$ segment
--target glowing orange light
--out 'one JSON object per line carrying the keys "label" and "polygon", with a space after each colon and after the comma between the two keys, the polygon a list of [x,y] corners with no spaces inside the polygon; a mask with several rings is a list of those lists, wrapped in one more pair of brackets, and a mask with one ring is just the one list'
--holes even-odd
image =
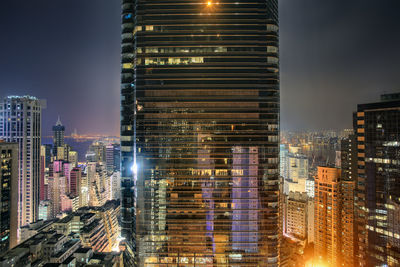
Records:
{"label": "glowing orange light", "polygon": [[314,260],[312,260],[311,260],[306,263],[306,267],[330,267],[329,265],[324,263],[319,260],[315,260],[316,261],[318,262],[314,262]]}
{"label": "glowing orange light", "polygon": [[212,4],[211,0],[210,2],[209,0],[207,3],[207,6],[211,6]]}

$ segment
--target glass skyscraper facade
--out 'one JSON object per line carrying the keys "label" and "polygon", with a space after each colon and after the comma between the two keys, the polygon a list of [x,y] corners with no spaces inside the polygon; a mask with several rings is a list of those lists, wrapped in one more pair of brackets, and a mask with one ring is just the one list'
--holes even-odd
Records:
{"label": "glass skyscraper facade", "polygon": [[122,233],[136,254],[135,263],[139,266],[175,266],[179,264],[190,266],[278,266],[279,222],[278,212],[279,184],[279,69],[278,42],[278,0],[233,1],[163,0],[124,0],[122,20],[121,149]]}
{"label": "glass skyscraper facade", "polygon": [[399,171],[400,159],[400,94],[391,94],[382,96],[382,102],[358,105],[358,110],[354,117],[354,128],[356,129],[358,158],[358,173],[355,202],[358,249],[357,254],[358,266],[400,266],[400,175]]}

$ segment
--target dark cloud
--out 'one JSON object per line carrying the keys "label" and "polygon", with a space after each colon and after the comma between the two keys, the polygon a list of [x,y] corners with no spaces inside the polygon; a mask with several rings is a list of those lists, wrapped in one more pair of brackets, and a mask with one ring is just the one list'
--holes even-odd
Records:
{"label": "dark cloud", "polygon": [[[11,94],[31,94],[48,100],[48,108],[44,114],[44,132],[48,134],[59,113],[69,132],[76,128],[79,132],[117,134],[119,125],[120,13],[120,0],[56,0],[20,1],[4,0],[0,8],[0,96]],[[400,91],[400,51],[400,24],[397,13],[400,6],[397,0],[280,0],[281,43],[282,125],[284,129],[313,129],[350,127],[352,112],[358,103],[377,100],[382,92]]]}
{"label": "dark cloud", "polygon": [[350,1],[346,0],[304,0],[300,1],[290,0],[282,0],[280,5],[281,41],[281,84],[282,106],[282,128],[287,129],[311,129],[351,127],[352,112],[358,103],[378,100],[381,93],[399,91],[400,77],[398,73],[400,65],[400,53],[398,49],[400,45],[400,23],[398,19],[399,2],[394,0],[373,1],[367,0]]}

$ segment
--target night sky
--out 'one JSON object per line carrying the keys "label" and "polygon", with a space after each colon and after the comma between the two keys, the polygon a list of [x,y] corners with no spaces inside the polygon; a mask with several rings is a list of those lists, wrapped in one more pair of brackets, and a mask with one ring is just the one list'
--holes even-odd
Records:
{"label": "night sky", "polygon": [[[120,30],[120,0],[47,0],[27,1],[3,0],[0,6],[0,97],[11,94],[28,94],[47,99],[48,106],[43,115],[43,132],[48,135],[59,114],[69,134],[75,128],[81,133],[119,134]],[[400,91],[400,39],[399,0],[280,0],[282,128],[289,130],[316,129],[337,129],[351,127],[352,112],[358,103],[378,100],[381,93]]]}

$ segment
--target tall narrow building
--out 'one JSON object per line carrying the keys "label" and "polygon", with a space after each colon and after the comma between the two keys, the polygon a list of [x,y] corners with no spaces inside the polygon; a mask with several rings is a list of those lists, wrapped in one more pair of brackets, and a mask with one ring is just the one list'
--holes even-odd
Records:
{"label": "tall narrow building", "polygon": [[342,259],[342,265],[345,266],[351,267],[355,266],[356,262],[357,248],[358,250],[355,218],[356,214],[355,207],[355,192],[357,177],[357,163],[358,159],[357,150],[357,140],[355,135],[351,134],[348,138],[341,140],[341,169],[342,173],[341,186],[341,196],[342,200],[341,211],[341,246],[342,254],[345,255]]}
{"label": "tall narrow building", "polygon": [[136,255],[134,264],[141,266],[156,266],[181,263],[190,266],[223,266],[227,265],[246,266],[278,266],[279,221],[278,214],[279,181],[279,89],[278,22],[278,0],[230,1],[178,0],[173,1],[151,0],[124,0],[122,19],[121,149],[122,233]]}
{"label": "tall narrow building", "polygon": [[64,134],[65,136],[65,126],[63,126],[61,122],[60,117],[58,117],[58,119],[56,123],[56,125],[54,125],[52,129],[53,131],[53,156],[57,157],[58,160],[58,148],[63,148],[65,143]]}
{"label": "tall narrow building", "polygon": [[41,139],[41,117],[42,109],[45,108],[45,102],[30,96],[10,96],[5,98],[0,104],[0,138],[8,142],[13,142],[18,143],[19,154],[18,187],[18,196],[19,200],[18,207],[18,226],[20,227],[30,223],[36,221],[38,217],[40,178],[40,161]]}
{"label": "tall narrow building", "polygon": [[315,250],[314,254],[317,260],[320,260],[327,263],[328,266],[336,267],[341,266],[341,222],[341,196],[340,192],[341,170],[336,168],[328,167],[318,167],[318,172],[315,178],[314,218],[315,244]]}
{"label": "tall narrow building", "polygon": [[357,261],[360,266],[400,266],[400,139],[400,93],[396,94],[383,95],[380,102],[358,105],[357,112],[354,117],[354,122],[357,138],[358,164],[358,172],[356,194],[356,215],[358,248]]}

